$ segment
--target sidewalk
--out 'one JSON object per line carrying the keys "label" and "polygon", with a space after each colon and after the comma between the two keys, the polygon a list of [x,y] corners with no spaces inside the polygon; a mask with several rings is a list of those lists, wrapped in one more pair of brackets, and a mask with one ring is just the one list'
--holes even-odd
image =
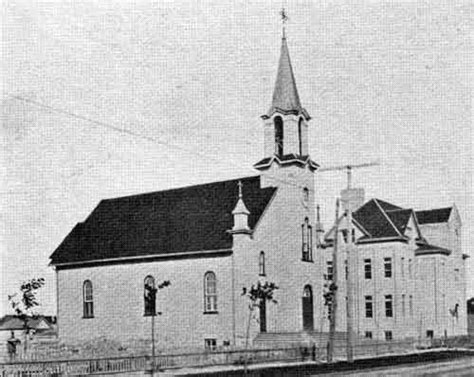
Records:
{"label": "sidewalk", "polygon": [[[363,356],[355,358],[354,363],[350,364],[343,359],[337,359],[332,363],[314,361],[274,362],[254,364],[249,364],[247,367],[249,374],[260,372],[281,375],[288,373],[296,376],[299,372],[304,373],[310,372],[315,374],[340,370],[354,370],[377,366],[395,365],[405,363],[411,363],[422,362],[430,360],[440,360],[472,355],[474,358],[474,350],[470,349],[453,349],[439,348],[441,349],[418,350],[397,355],[392,354],[380,355],[375,357],[367,356]],[[232,376],[243,375],[246,368],[242,365],[218,365],[220,366],[192,367],[166,370],[155,374],[155,376],[164,377],[172,377],[217,375],[222,376],[227,375]]]}

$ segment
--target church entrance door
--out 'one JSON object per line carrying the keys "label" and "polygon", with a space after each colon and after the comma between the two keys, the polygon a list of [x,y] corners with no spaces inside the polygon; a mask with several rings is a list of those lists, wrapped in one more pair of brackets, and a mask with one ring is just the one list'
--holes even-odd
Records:
{"label": "church entrance door", "polygon": [[265,332],[267,331],[266,326],[266,303],[265,299],[262,299],[259,306],[260,318],[259,320],[260,324],[260,332]]}
{"label": "church entrance door", "polygon": [[303,315],[303,329],[306,331],[313,331],[314,327],[313,304],[313,296],[312,289],[310,285],[306,285],[304,288],[302,301]]}

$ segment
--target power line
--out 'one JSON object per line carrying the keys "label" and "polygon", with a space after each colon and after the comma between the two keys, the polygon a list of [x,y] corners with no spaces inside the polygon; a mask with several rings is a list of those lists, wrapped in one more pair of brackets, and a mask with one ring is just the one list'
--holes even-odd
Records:
{"label": "power line", "polygon": [[[15,95],[9,95],[9,97],[16,99],[16,100],[32,104],[38,107],[70,117],[84,121],[95,125],[101,127],[120,133],[139,138],[171,148],[186,152],[195,156],[197,155],[206,160],[212,160],[215,162],[223,163],[221,159],[213,158],[203,154],[195,150],[190,150],[181,146],[146,135],[135,132],[129,129],[123,128],[101,121],[96,120],[88,117],[55,107],[27,98]],[[237,167],[242,168],[242,166],[236,164],[231,161],[226,161],[226,163],[230,163]]]}

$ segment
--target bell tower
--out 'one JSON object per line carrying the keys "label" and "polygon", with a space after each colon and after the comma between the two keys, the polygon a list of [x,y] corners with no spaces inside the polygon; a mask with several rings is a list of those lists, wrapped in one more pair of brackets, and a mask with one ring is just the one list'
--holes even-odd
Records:
{"label": "bell tower", "polygon": [[[308,122],[311,118],[307,111],[302,107],[298,92],[288,49],[287,40],[284,26],[283,31],[278,69],[273,94],[271,106],[267,112],[261,116],[264,124],[264,154],[265,158],[254,165],[255,168],[262,171],[268,169],[275,163],[280,166],[293,165],[297,165],[303,168],[308,166],[311,171],[317,170],[318,165],[309,158],[308,137]],[[285,21],[286,16],[282,13],[283,21]]]}

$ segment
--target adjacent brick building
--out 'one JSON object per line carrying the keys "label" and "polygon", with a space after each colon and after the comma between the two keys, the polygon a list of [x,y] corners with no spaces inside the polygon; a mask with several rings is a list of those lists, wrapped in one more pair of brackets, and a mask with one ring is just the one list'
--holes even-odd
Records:
{"label": "adjacent brick building", "polygon": [[[187,347],[210,348],[244,344],[248,318],[248,300],[241,295],[242,289],[260,281],[275,282],[279,287],[276,296],[278,303],[260,307],[259,321],[253,321],[250,330],[251,340],[264,331],[269,334],[312,333],[327,329],[326,308],[323,304],[324,279],[331,246],[331,231],[323,238],[321,225],[315,215],[314,177],[319,166],[308,156],[309,115],[300,102],[286,42],[283,38],[276,82],[271,107],[262,117],[264,124],[264,158],[253,166],[260,172],[256,176],[101,201],[87,219],[76,226],[52,254],[51,261],[57,272],[59,337],[67,343],[105,337],[122,341],[150,338],[151,313],[161,312],[155,319],[158,348]],[[353,214],[357,233],[357,264],[358,323],[356,330],[361,337],[371,331],[373,337],[380,337],[384,331],[391,331],[394,338],[418,335],[418,321],[423,321],[419,328],[439,335],[446,327],[449,334],[465,332],[464,305],[458,307],[452,331],[446,309],[463,302],[464,282],[463,258],[457,236],[452,236],[451,231],[459,232],[460,224],[457,215],[449,216],[447,223],[417,219],[418,213],[375,200],[367,203]],[[158,292],[156,308],[150,304],[148,287],[168,280],[171,286]],[[386,295],[392,295],[392,317],[387,319],[380,313]],[[373,301],[373,318],[365,318],[362,306],[364,298],[370,295]],[[433,269],[440,271],[453,289],[442,288],[438,275],[425,284]],[[384,258],[392,258],[392,278],[383,277]],[[363,262],[371,259],[372,278],[365,280]],[[405,295],[405,311],[412,313],[409,319],[401,314],[400,295]],[[338,331],[345,331],[344,313],[341,309]],[[457,270],[457,280],[447,277]],[[438,312],[436,319],[424,314]],[[433,285],[439,288],[432,296]]]}

